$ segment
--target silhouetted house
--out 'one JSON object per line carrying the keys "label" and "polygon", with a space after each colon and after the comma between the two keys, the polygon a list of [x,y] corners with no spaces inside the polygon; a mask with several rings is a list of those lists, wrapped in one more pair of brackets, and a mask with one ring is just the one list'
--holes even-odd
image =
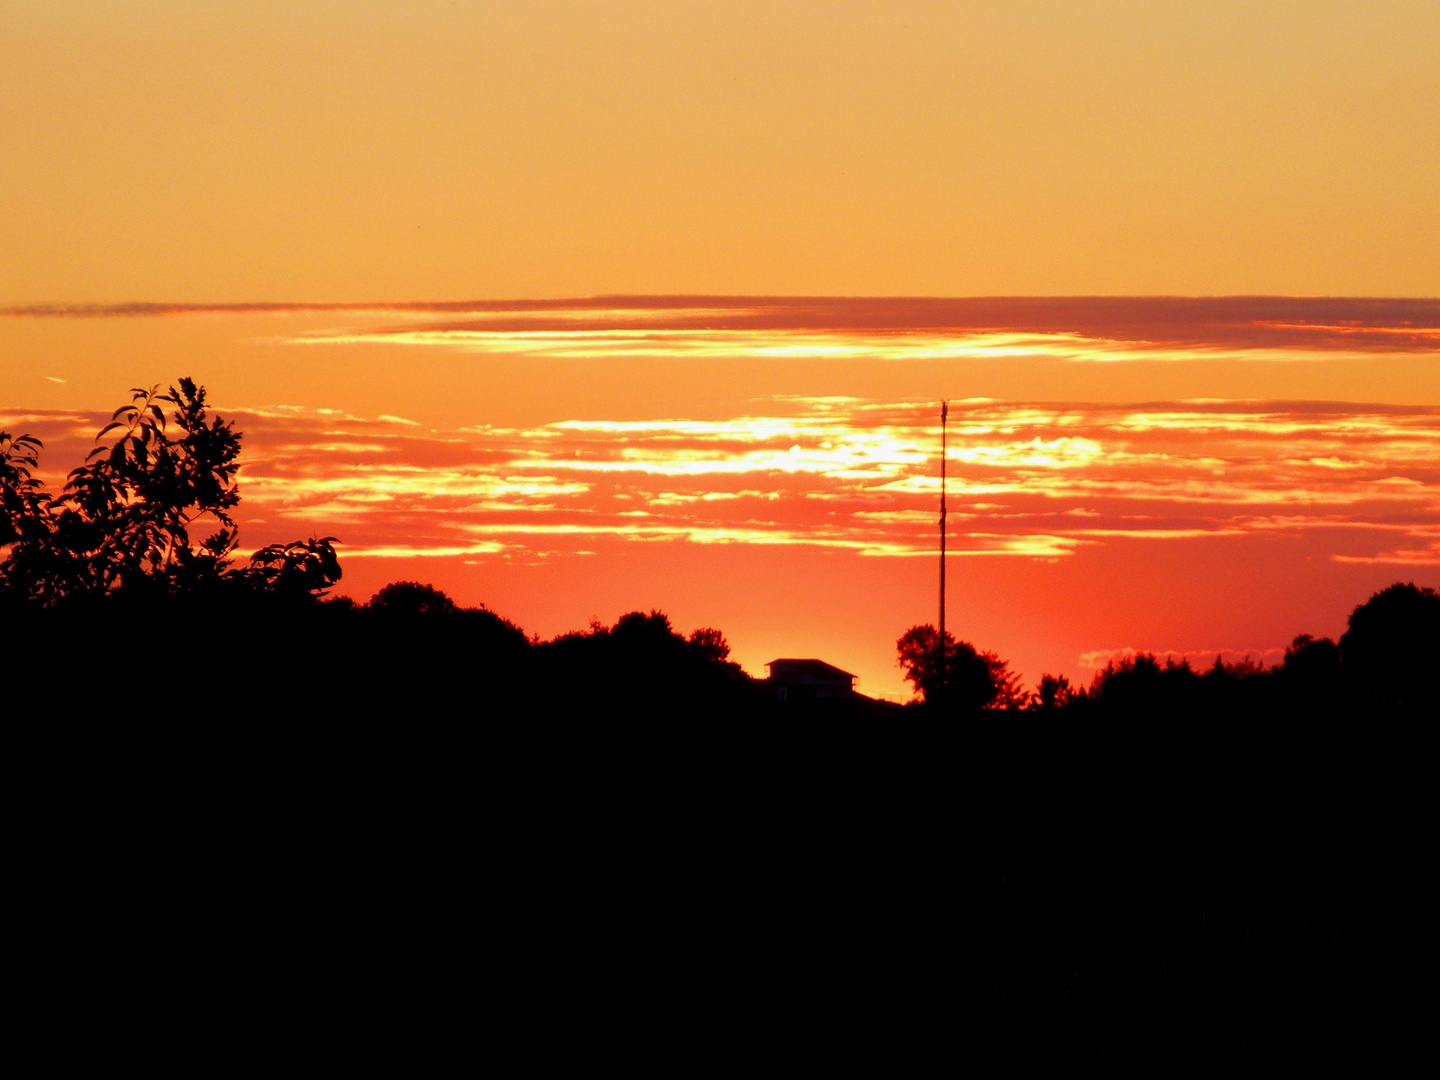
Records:
{"label": "silhouetted house", "polygon": [[856,676],[817,659],[803,659],[785,658],[769,662],[767,666],[769,673],[767,682],[776,700],[813,699],[839,699],[855,696],[854,685]]}

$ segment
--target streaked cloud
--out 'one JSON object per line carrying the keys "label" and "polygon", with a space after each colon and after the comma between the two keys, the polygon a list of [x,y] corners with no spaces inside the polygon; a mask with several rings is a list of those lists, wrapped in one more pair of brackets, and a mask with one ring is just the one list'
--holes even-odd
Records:
{"label": "streaked cloud", "polygon": [[1435,541],[1422,548],[1401,548],[1383,551],[1370,555],[1333,554],[1331,557],[1335,562],[1368,565],[1380,565],[1404,567],[1433,567],[1440,566],[1440,541]]}
{"label": "streaked cloud", "polygon": [[[600,542],[786,545],[889,558],[932,556],[937,538],[939,425],[932,402],[781,397],[756,414],[720,420],[679,417],[621,421],[580,417],[524,428],[475,427],[435,432],[399,416],[358,417],[333,410],[287,406],[220,410],[246,434],[241,503],[246,540],[257,545],[316,531],[342,532],[348,558],[461,555],[474,559],[538,557],[541,552],[591,550]],[[956,556],[1054,560],[1120,544],[1224,543],[1238,537],[1286,534],[1303,538],[1317,556],[1343,563],[1426,566],[1440,565],[1440,409],[1251,401],[1170,402],[1131,406],[973,401],[952,405],[949,444],[950,551]],[[61,471],[79,460],[105,415],[18,410],[0,416],[7,431],[33,430],[47,440],[45,467]]]}
{"label": "streaked cloud", "polygon": [[96,319],[255,315],[286,317],[332,316],[345,325],[296,337],[314,343],[386,342],[505,354],[540,354],[575,357],[745,355],[804,358],[910,359],[1023,355],[1083,361],[1214,359],[1221,356],[1285,359],[1328,353],[1431,354],[1440,351],[1440,300],[1426,299],[1247,297],[838,298],[685,296],[604,296],[510,301],[190,304],[37,304],[0,307],[0,318]]}

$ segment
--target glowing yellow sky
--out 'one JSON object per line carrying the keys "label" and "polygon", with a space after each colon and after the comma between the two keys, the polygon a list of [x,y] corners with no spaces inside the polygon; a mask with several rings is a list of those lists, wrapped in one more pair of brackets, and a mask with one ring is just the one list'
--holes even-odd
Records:
{"label": "glowing yellow sky", "polygon": [[1432,296],[1440,284],[1440,3],[1343,0],[1107,3],[589,2],[462,3],[400,2],[6,0],[0,14],[0,301],[424,299],[579,295],[603,292],[887,295],[1235,293]]}
{"label": "glowing yellow sky", "polygon": [[[1202,658],[1226,648],[1274,658],[1295,632],[1338,634],[1349,609],[1398,576],[1440,585],[1440,323],[1436,305],[1245,297],[1440,297],[1440,2],[1272,2],[569,2],[0,0],[0,424],[45,435],[45,466],[63,475],[128,387],[193,375],[245,429],[243,544],[332,531],[344,539],[345,589],[360,598],[397,576],[420,577],[548,636],[637,608],[663,607],[681,628],[720,626],[752,672],[777,655],[817,655],[858,673],[864,691],[904,695],[892,643],[909,625],[933,617],[934,401],[955,400],[952,626],[1011,660],[1030,684],[1046,669],[1079,675],[1135,646]],[[1169,297],[1225,301],[832,301],[801,297]]]}
{"label": "glowing yellow sky", "polygon": [[1275,661],[1297,632],[1337,635],[1354,605],[1397,579],[1440,585],[1440,301],[1260,299],[919,300],[633,297],[463,304],[1,307],[0,372],[0,429],[43,437],[42,467],[52,485],[83,458],[126,387],[193,373],[245,437],[238,517],[244,549],[320,534],[340,537],[344,593],[361,600],[397,578],[434,582],[463,604],[486,604],[543,637],[658,606],[682,628],[721,627],[747,671],[783,655],[820,656],[860,676],[862,692],[904,696],[893,643],[908,626],[934,618],[939,471],[936,397],[949,397],[949,626],[1008,659],[1031,687],[1046,670],[1084,680],[1115,653],[1138,647],[1207,662],[1223,650]]}

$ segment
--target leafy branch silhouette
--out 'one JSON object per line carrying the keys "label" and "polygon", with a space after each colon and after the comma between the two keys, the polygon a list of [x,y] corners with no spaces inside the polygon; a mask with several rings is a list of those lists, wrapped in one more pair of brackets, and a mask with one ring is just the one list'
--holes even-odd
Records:
{"label": "leafy branch silhouette", "polygon": [[[115,409],[83,464],[70,472],[60,493],[51,497],[34,474],[43,444],[35,436],[0,433],[0,546],[9,549],[0,565],[0,590],[49,607],[70,598],[136,591],[171,593],[228,587],[297,596],[321,597],[342,575],[332,536],[271,545],[255,553],[244,568],[231,564],[239,533],[231,512],[240,503],[237,475],[242,438],[231,423],[207,411],[205,389],[187,377],[162,392],[159,385],[131,388],[131,401]],[[207,517],[219,526],[197,543],[192,540],[191,528]]]}

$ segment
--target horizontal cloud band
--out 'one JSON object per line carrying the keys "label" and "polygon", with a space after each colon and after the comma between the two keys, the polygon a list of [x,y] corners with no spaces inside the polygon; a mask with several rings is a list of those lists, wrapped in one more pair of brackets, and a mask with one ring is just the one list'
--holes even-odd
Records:
{"label": "horizontal cloud band", "polygon": [[[939,425],[931,403],[776,397],[768,414],[722,420],[672,419],[621,422],[576,419],[532,427],[429,431],[400,416],[361,418],[326,409],[220,409],[246,433],[242,482],[244,538],[256,546],[309,531],[338,533],[350,558],[425,556],[521,560],[619,542],[800,545],[881,557],[933,555],[938,539]],[[1127,543],[1202,544],[1281,534],[1302,538],[1311,554],[1341,563],[1440,566],[1440,409],[1246,401],[1170,402],[1141,407],[977,401],[952,403],[949,448],[950,549],[955,555],[1063,559],[1091,548]],[[42,463],[58,475],[83,456],[104,415],[19,410],[0,415],[5,430],[31,430],[48,441]]]}
{"label": "horizontal cloud band", "polygon": [[757,355],[834,357],[860,345],[868,356],[1006,355],[1013,350],[1033,350],[1080,359],[1173,358],[1216,350],[1283,357],[1292,352],[1434,353],[1440,350],[1440,299],[1266,297],[844,298],[685,296],[605,296],[538,300],[424,302],[35,304],[0,307],[0,318],[145,318],[212,315],[341,316],[353,326],[303,338],[313,342],[386,341],[502,352],[541,351],[566,355],[702,354],[711,349],[740,347]]}

